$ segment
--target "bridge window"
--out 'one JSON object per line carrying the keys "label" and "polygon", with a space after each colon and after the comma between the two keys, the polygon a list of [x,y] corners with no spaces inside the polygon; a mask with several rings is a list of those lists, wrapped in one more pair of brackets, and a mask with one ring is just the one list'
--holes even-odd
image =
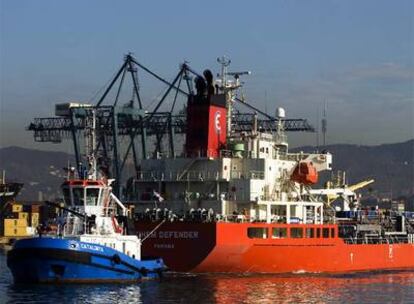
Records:
{"label": "bridge window", "polygon": [[71,205],[71,203],[70,192],[68,188],[63,188],[62,191],[63,191],[64,201],[66,205]]}
{"label": "bridge window", "polygon": [[76,206],[83,206],[84,204],[84,188],[74,188],[72,189],[73,197],[73,201]]}
{"label": "bridge window", "polygon": [[331,238],[335,238],[336,237],[335,234],[335,229],[333,228],[331,228]]}
{"label": "bridge window", "polygon": [[290,233],[291,238],[302,238],[303,236],[303,229],[301,228],[291,228]]}
{"label": "bridge window", "polygon": [[314,228],[306,228],[306,238],[312,238],[316,237],[314,235]]}
{"label": "bridge window", "polygon": [[248,227],[247,233],[249,238],[259,238],[264,239],[268,237],[268,235],[267,228],[251,227],[249,229]]}
{"label": "bridge window", "polygon": [[272,228],[272,238],[286,238],[287,236],[287,228]]}
{"label": "bridge window", "polygon": [[323,233],[323,238],[329,238],[329,228],[323,228],[322,235]]}
{"label": "bridge window", "polygon": [[91,206],[96,206],[98,202],[99,192],[99,188],[88,188],[86,191],[86,205]]}

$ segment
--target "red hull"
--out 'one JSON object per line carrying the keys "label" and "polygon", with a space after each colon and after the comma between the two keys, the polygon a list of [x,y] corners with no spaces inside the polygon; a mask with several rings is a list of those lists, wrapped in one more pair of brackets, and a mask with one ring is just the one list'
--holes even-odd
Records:
{"label": "red hull", "polygon": [[[362,271],[403,268],[414,268],[414,244],[347,244],[340,238],[336,236],[337,225],[324,226],[314,225],[292,225],[237,223],[164,223],[151,237],[144,241],[143,248],[143,255],[162,257],[169,268],[176,271],[213,272],[255,272],[272,273],[295,272],[335,272]],[[292,227],[317,229],[323,227],[329,227],[329,232],[334,228],[335,234],[327,238],[320,237],[316,238],[272,238],[271,230],[275,227]],[[268,232],[269,238],[248,238],[247,231],[248,227],[265,228]],[[138,233],[151,231],[157,224],[138,222],[136,226]]]}

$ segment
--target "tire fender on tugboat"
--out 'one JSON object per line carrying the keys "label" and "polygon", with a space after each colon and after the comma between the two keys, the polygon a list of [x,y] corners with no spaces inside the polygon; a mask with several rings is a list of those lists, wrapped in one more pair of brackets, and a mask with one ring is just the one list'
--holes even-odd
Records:
{"label": "tire fender on tugboat", "polygon": [[119,255],[118,254],[114,254],[112,257],[112,259],[111,259],[113,263],[118,264],[122,263],[121,262],[121,259]]}

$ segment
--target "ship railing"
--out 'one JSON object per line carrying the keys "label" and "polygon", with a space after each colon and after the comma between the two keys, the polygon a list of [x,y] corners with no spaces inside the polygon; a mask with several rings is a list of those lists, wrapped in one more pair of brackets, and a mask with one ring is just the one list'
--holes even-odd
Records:
{"label": "ship railing", "polygon": [[282,154],[280,155],[280,159],[292,161],[297,161],[295,162],[301,161],[307,158],[310,154],[306,153],[290,153],[288,154]]}
{"label": "ship railing", "polygon": [[256,218],[252,216],[239,214],[217,214],[216,217],[216,221],[219,222],[236,222],[240,223],[247,222],[251,222],[255,221]]}
{"label": "ship railing", "polygon": [[176,180],[188,180],[195,181],[214,180],[219,180],[220,178],[220,173],[217,171],[186,171],[188,172],[181,177],[180,178],[181,173],[177,176]]}
{"label": "ship railing", "polygon": [[[254,222],[267,222],[267,218],[263,217],[246,215],[242,214],[229,214],[225,215],[221,214],[217,214],[216,219],[217,221],[242,223],[247,222],[253,223]],[[270,223],[286,224],[287,222],[286,216],[273,215],[270,219]],[[303,224],[303,220],[299,218],[295,217],[291,217],[290,222],[290,224]],[[307,219],[306,224],[314,224],[314,220],[308,220]]]}
{"label": "ship railing", "polygon": [[[219,171],[192,170],[194,171],[188,171],[183,174],[183,171],[171,171],[165,172],[149,171],[145,172],[143,171],[139,172],[136,180],[141,181],[149,181],[153,182],[160,181],[215,181],[220,180],[224,178]],[[232,170],[230,174],[231,178],[236,179],[264,179],[264,171],[250,170],[252,171],[242,171]]]}
{"label": "ship railing", "polygon": [[[166,172],[156,171],[140,171],[135,179],[138,181],[150,181],[154,182],[159,181],[215,181],[224,179],[223,175],[219,171],[199,170],[193,170],[191,171],[170,171]],[[264,179],[265,175],[264,171],[253,170],[249,171],[244,171],[232,170],[230,174],[231,178],[236,179]]]}
{"label": "ship railing", "polygon": [[288,139],[286,134],[274,134],[274,139],[277,143],[286,144],[288,143]]}
{"label": "ship railing", "polygon": [[220,150],[220,157],[223,158],[249,158],[251,157],[251,153],[250,151],[232,150]]}
{"label": "ship railing", "polygon": [[79,228],[76,221],[78,219],[74,216],[68,216],[66,219],[65,226],[64,224],[62,234],[65,236],[75,235],[79,233],[78,228],[79,230]]}
{"label": "ship railing", "polygon": [[265,174],[264,171],[258,171],[254,170],[248,171],[240,171],[232,170],[231,173],[231,178],[234,179],[264,179]]}
{"label": "ship railing", "polygon": [[139,181],[195,181],[214,180],[218,180],[223,179],[219,171],[210,171],[198,170],[196,171],[170,171],[166,172],[148,171],[146,172],[142,171],[138,173],[136,180]]}
{"label": "ship railing", "polygon": [[[259,222],[263,223],[266,222],[266,218],[241,214],[216,214],[215,218],[217,222],[222,222],[243,223],[252,223]],[[282,221],[281,220],[277,220],[273,217],[271,223],[282,223]]]}
{"label": "ship railing", "polygon": [[384,237],[380,236],[376,236],[376,237],[372,236],[356,238],[350,237],[346,238],[342,238],[346,244],[360,245],[358,244],[390,244],[388,245],[396,244],[411,243],[411,241],[409,237],[405,235],[403,236],[395,236],[389,235],[391,236]]}

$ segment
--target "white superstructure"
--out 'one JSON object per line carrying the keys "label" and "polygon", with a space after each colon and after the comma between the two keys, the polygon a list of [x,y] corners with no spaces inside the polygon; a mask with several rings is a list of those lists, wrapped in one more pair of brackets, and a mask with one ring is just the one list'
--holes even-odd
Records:
{"label": "white superstructure", "polygon": [[[141,159],[137,176],[130,181],[128,186],[129,200],[134,203],[136,213],[167,209],[180,216],[195,210],[212,213],[221,218],[238,215],[243,220],[291,222],[295,221],[305,223],[323,223],[323,202],[313,198],[309,191],[309,187],[317,178],[317,172],[331,169],[332,155],[328,153],[289,153],[287,137],[284,131],[283,120],[286,114],[284,108],[277,108],[275,121],[276,127],[274,132],[258,130],[257,115],[252,118],[250,131],[237,132],[231,128],[232,106],[236,90],[241,86],[237,76],[236,81],[231,83],[226,79],[228,61],[222,60],[223,64],[222,77],[216,83],[215,94],[200,92],[190,97],[187,107],[187,140],[183,155],[171,158],[160,155],[152,159]],[[200,121],[206,117],[208,121],[203,125]],[[222,99],[226,101],[217,102]]]}

